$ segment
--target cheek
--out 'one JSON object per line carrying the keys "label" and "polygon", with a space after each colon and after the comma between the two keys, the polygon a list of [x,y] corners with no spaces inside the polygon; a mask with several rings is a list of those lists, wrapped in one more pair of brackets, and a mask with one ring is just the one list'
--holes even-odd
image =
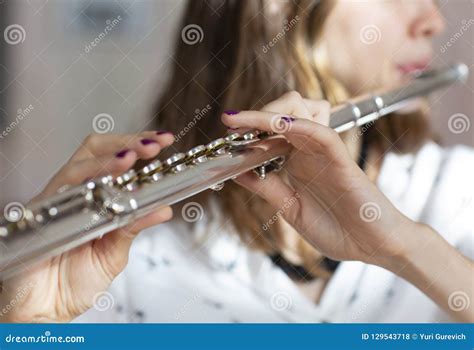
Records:
{"label": "cheek", "polygon": [[345,2],[328,21],[326,29],[328,53],[332,70],[335,75],[346,87],[351,93],[356,94],[388,84],[393,79],[394,69],[397,59],[398,48],[403,45],[405,34],[404,25],[400,24],[399,18],[394,11],[390,12],[379,2]]}

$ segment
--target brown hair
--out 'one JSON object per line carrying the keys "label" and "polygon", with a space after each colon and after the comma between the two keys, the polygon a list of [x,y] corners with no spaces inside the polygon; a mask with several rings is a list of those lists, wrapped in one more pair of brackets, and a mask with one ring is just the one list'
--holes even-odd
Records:
{"label": "brown hair", "polygon": [[[176,47],[171,75],[157,106],[157,127],[176,132],[176,143],[171,147],[172,151],[184,151],[194,146],[206,143],[225,134],[227,130],[220,121],[220,116],[224,109],[246,110],[259,108],[290,90],[296,90],[306,97],[317,99],[327,99],[334,105],[347,98],[345,91],[329,72],[323,58],[318,58],[318,46],[322,40],[324,25],[334,2],[329,0],[309,0],[287,1],[285,10],[269,14],[267,0],[217,0],[195,1],[188,2]],[[242,239],[251,247],[270,253],[280,252],[286,247],[281,225],[272,225],[263,230],[264,225],[276,212],[255,195],[229,182],[222,191],[214,194],[225,218],[230,220]],[[425,119],[420,115],[402,118],[393,115],[377,121],[366,133],[370,147],[377,147],[382,153],[393,147],[395,151],[411,151],[419,145],[427,128]],[[318,267],[321,257],[317,252],[301,239],[297,253],[306,268],[315,274],[326,275]],[[211,193],[207,192],[194,199],[204,205],[208,203]]]}

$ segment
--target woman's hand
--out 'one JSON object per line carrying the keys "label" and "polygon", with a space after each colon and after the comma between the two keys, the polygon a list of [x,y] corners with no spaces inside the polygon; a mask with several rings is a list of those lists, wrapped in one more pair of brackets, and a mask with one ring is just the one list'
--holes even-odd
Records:
{"label": "woman's hand", "polygon": [[[99,293],[107,289],[112,280],[123,270],[127,263],[130,246],[137,233],[146,228],[170,219],[172,215],[171,207],[166,207],[150,214],[123,228],[111,232],[99,239],[91,241],[68,252],[42,262],[30,269],[3,282],[3,290],[0,296],[0,305],[5,305],[12,300],[17,301],[12,309],[1,317],[3,322],[67,322],[88,310],[93,304]],[[155,157],[161,149],[173,143],[173,136],[169,133],[149,131],[138,135],[89,135],[72,157],[52,179],[41,194],[32,201],[39,200],[54,193],[63,185],[77,185],[88,179],[110,174],[116,176],[128,170],[137,160]],[[19,290],[26,288],[25,298],[15,298]]]}
{"label": "woman's hand", "polygon": [[265,180],[258,180],[254,174],[249,173],[239,177],[236,181],[261,196],[281,212],[284,219],[290,224],[324,255],[336,260],[357,260],[380,265],[390,258],[404,254],[407,249],[404,238],[416,225],[397,210],[350,157],[345,145],[337,133],[328,127],[329,122],[330,104],[325,101],[315,101],[303,99],[298,93],[290,92],[265,106],[260,112],[246,111],[233,115],[224,115],[222,121],[231,128],[251,128],[283,134],[293,147],[283,171],[277,174],[269,174]]}
{"label": "woman's hand", "polygon": [[460,310],[452,307],[451,299],[460,293],[474,299],[472,279],[474,264],[461,254],[429,226],[414,222],[399,212],[370,180],[351,158],[339,135],[328,127],[330,107],[326,101],[303,100],[299,94],[291,92],[268,104],[259,112],[251,111],[222,116],[223,123],[232,128],[250,128],[283,134],[293,147],[285,166],[279,174],[268,174],[265,180],[260,180],[252,173],[241,175],[236,181],[265,199],[301,234],[324,255],[337,260],[357,260],[383,267],[397,274],[417,287],[454,318],[466,322],[474,322],[474,305]]}

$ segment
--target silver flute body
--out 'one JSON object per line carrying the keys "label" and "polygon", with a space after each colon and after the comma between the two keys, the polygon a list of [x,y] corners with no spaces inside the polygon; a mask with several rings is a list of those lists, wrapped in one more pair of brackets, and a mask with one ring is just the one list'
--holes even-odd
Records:
{"label": "silver flute body", "polygon": [[[292,148],[281,135],[254,130],[241,134],[235,133],[213,141],[207,145],[197,146],[185,153],[178,153],[162,161],[156,159],[140,170],[132,170],[114,179],[110,176],[92,180],[78,186],[61,188],[57,194],[24,207],[18,203],[4,209],[5,218],[0,221],[0,279],[6,278],[38,261],[61,254],[91,240],[96,239],[113,230],[127,225],[158,208],[174,204],[208,189],[218,190],[224,182],[253,169],[263,179],[266,172],[279,169]],[[426,95],[438,89],[466,79],[469,70],[465,64],[455,64],[444,68],[427,72],[398,88],[360,97],[331,109],[330,127],[339,132],[364,125],[409,105],[413,99]]]}

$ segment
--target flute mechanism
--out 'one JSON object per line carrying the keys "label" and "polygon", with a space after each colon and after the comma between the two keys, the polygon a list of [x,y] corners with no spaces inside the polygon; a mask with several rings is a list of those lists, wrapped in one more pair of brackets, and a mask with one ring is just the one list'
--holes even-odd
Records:
{"label": "flute mechanism", "polygon": [[[160,207],[172,205],[207,189],[220,190],[224,182],[252,169],[263,179],[268,171],[279,171],[292,147],[281,135],[253,130],[242,134],[236,133],[193,148],[185,153],[177,153],[163,161],[155,160],[138,170],[131,170],[115,178],[107,176],[89,181],[79,186],[62,188],[55,195],[22,208],[14,216],[6,212],[5,218],[0,223],[0,278],[5,278],[37,261],[60,254],[113,230],[124,226]],[[330,126],[339,133],[366,124],[406,106],[413,99],[455,82],[466,78],[469,69],[463,64],[456,64],[446,68],[426,73],[409,83],[397,89],[360,97],[331,110]]]}

